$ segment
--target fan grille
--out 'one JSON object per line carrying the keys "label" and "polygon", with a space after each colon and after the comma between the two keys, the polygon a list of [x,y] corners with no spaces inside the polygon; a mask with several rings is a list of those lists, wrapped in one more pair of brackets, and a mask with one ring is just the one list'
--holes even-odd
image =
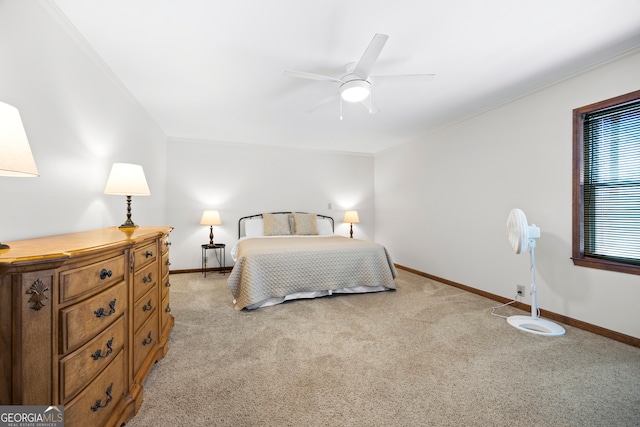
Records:
{"label": "fan grille", "polygon": [[506,228],[506,232],[507,238],[512,248],[516,254],[520,254],[525,251],[528,246],[529,235],[528,234],[528,225],[526,216],[522,210],[515,208],[511,210],[511,211],[508,217]]}

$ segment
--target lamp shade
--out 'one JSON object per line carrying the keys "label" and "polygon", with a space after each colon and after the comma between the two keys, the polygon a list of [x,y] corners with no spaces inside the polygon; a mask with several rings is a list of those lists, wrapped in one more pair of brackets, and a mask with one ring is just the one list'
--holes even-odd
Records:
{"label": "lamp shade", "polygon": [[350,211],[346,211],[344,217],[343,222],[348,223],[359,223],[359,219],[357,210],[348,210]]}
{"label": "lamp shade", "polygon": [[114,163],[111,170],[104,192],[106,194],[132,196],[143,196],[150,195],[150,191],[148,186],[146,180],[142,166],[133,164],[123,163]]}
{"label": "lamp shade", "polygon": [[0,176],[25,177],[34,177],[39,175],[29,144],[19,112],[16,108],[6,103],[0,102]]}
{"label": "lamp shade", "polygon": [[217,210],[205,210],[203,213],[200,223],[202,225],[207,225],[211,226],[216,225],[222,225],[219,213]]}

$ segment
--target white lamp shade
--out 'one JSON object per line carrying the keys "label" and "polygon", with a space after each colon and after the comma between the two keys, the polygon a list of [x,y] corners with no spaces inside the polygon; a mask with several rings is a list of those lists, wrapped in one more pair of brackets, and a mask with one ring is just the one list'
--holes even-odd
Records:
{"label": "white lamp shade", "polygon": [[19,112],[16,108],[8,104],[0,102],[0,176],[25,177],[34,177],[39,175],[29,144]]}
{"label": "white lamp shade", "polygon": [[150,191],[148,186],[146,180],[142,166],[133,164],[123,163],[114,163],[111,170],[105,189],[105,194],[132,196],[143,196],[150,195]]}
{"label": "white lamp shade", "polygon": [[359,223],[358,211],[354,210],[348,210],[350,211],[346,211],[344,217],[343,222],[348,223]]}
{"label": "white lamp shade", "polygon": [[222,225],[219,213],[217,210],[206,210],[203,214],[200,223],[202,225],[210,225],[208,226],[217,225]]}

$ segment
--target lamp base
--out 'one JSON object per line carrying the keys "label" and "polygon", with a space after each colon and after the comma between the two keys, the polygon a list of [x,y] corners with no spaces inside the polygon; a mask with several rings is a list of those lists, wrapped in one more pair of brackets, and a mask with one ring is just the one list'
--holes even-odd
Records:
{"label": "lamp base", "polygon": [[208,247],[213,248],[214,246],[214,242],[213,240],[214,236],[213,231],[213,227],[214,226],[210,225],[210,233],[209,238],[210,236],[210,241],[208,245]]}
{"label": "lamp base", "polygon": [[530,316],[515,315],[507,318],[508,323],[515,328],[528,332],[540,335],[551,336],[560,336],[565,334],[565,330],[562,326],[547,320],[539,318],[534,318]]}
{"label": "lamp base", "polygon": [[125,223],[119,226],[118,228],[122,229],[127,228],[138,228],[138,225],[137,225],[132,222],[125,222]]}
{"label": "lamp base", "polygon": [[126,213],[127,218],[125,222],[121,225],[120,224],[119,228],[135,228],[139,227],[131,220],[132,213],[131,215],[131,196],[127,195],[129,196],[126,196],[127,210],[127,215]]}
{"label": "lamp base", "polygon": [[0,243],[0,250],[5,249],[10,249],[10,246],[5,244]]}

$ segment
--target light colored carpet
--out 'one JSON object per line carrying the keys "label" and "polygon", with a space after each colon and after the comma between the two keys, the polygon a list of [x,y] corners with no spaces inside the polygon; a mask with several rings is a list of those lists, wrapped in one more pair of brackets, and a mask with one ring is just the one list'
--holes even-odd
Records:
{"label": "light colored carpet", "polygon": [[[567,334],[561,337],[544,337],[517,330],[490,313],[496,302],[401,270],[396,281],[398,290],[375,294],[341,296],[291,302],[250,312],[234,311],[225,276],[214,273],[205,278],[198,273],[171,275],[171,308],[176,320],[167,356],[157,363],[146,381],[143,406],[127,426],[551,426],[640,426],[640,349],[567,326]],[[527,314],[509,307],[498,310],[502,314]]]}

